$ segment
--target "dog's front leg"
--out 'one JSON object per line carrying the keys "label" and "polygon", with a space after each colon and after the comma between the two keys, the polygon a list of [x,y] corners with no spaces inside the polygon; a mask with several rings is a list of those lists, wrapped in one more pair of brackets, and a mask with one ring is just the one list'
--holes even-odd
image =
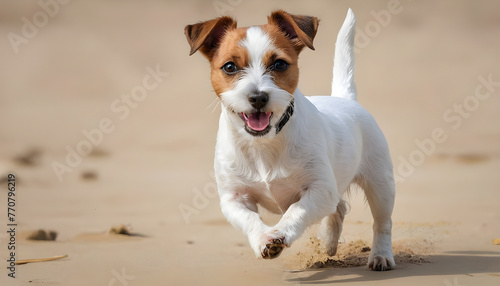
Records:
{"label": "dog's front leg", "polygon": [[228,221],[236,228],[240,230],[247,235],[249,242],[257,257],[268,258],[276,258],[282,250],[268,245],[274,241],[263,241],[263,234],[270,229],[262,220],[260,217],[256,203],[249,195],[236,192],[220,192],[220,204],[222,212]]}
{"label": "dog's front leg", "polygon": [[271,247],[290,246],[294,241],[300,237],[307,227],[328,215],[334,213],[339,202],[339,198],[335,182],[321,183],[313,184],[305,190],[299,201],[291,205],[284,214],[280,221],[275,226],[270,228],[264,235],[266,237],[261,240],[268,241],[276,241],[281,242],[282,246],[279,243],[271,244]]}

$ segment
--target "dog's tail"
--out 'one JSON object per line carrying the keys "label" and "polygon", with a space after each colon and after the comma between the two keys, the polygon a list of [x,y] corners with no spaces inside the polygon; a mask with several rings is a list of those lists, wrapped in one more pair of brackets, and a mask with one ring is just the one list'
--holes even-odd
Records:
{"label": "dog's tail", "polygon": [[347,15],[338,35],[335,48],[332,88],[332,96],[333,96],[357,100],[357,92],[354,80],[354,69],[355,65],[354,52],[355,22],[355,16],[351,9],[349,8]]}

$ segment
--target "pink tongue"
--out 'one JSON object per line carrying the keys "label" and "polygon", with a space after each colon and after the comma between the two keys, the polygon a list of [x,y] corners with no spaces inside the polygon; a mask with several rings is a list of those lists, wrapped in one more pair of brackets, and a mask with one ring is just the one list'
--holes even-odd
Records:
{"label": "pink tongue", "polygon": [[262,131],[268,127],[271,114],[271,112],[265,112],[267,113],[261,112],[256,112],[256,113],[249,114],[247,123],[250,128],[256,131]]}

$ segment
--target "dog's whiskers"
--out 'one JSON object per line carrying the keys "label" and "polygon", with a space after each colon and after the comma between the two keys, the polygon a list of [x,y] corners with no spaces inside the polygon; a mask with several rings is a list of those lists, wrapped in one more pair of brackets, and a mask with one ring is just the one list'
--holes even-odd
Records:
{"label": "dog's whiskers", "polygon": [[[212,106],[214,106],[211,112],[213,113],[216,109],[220,103],[222,101],[217,97],[205,108],[207,109],[211,107]],[[214,104],[215,102],[215,106]]]}
{"label": "dog's whiskers", "polygon": [[218,100],[214,107],[212,111],[212,113],[215,112],[215,111],[220,104],[221,102],[222,101]]}

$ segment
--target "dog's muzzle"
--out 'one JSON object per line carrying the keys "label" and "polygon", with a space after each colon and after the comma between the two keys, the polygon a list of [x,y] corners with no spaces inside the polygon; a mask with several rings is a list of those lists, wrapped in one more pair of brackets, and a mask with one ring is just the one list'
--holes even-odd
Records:
{"label": "dog's muzzle", "polygon": [[[254,136],[264,136],[270,131],[272,127],[270,123],[272,116],[275,114],[271,112],[265,112],[258,111],[248,114],[243,112],[238,114],[240,118],[244,121],[245,125],[245,131]],[[278,134],[289,120],[292,115],[294,111],[294,103],[292,100],[289,105],[283,114],[278,122],[275,126],[276,130],[276,134]]]}
{"label": "dog's muzzle", "polygon": [[271,128],[270,121],[273,115],[273,112],[262,112],[258,111],[249,114],[243,113],[239,114],[240,118],[245,122],[245,130],[250,134],[254,136],[264,136],[269,132]]}

